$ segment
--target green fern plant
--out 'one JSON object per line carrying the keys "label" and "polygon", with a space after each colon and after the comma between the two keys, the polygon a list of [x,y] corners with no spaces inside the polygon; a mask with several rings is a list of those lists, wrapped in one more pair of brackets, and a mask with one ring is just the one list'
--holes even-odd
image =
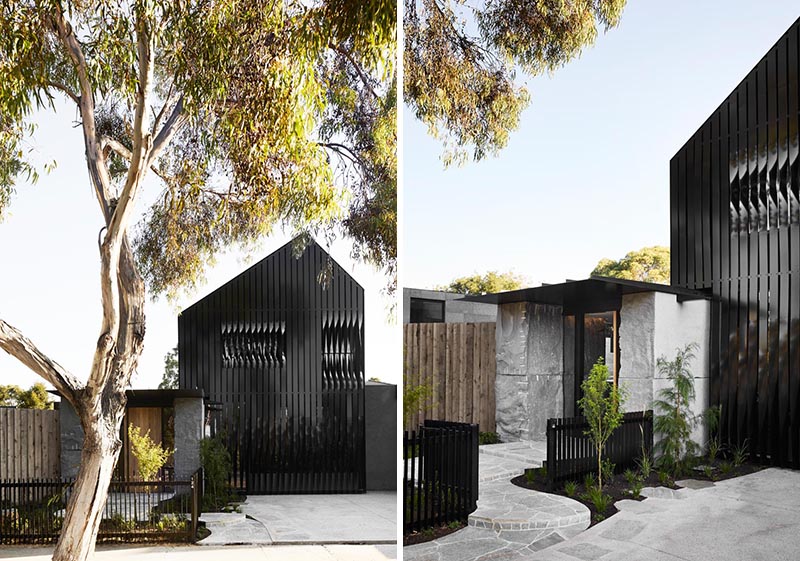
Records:
{"label": "green fern plant", "polygon": [[670,380],[672,385],[657,392],[660,399],[654,400],[654,407],[657,412],[654,418],[654,429],[662,437],[655,446],[661,455],[659,459],[659,466],[676,475],[682,471],[688,457],[696,455],[698,446],[691,438],[691,433],[697,422],[696,416],[690,411],[695,398],[694,380],[689,366],[695,357],[694,353],[698,347],[694,342],[681,349],[677,349],[676,357],[671,362],[662,356],[656,361],[659,373]]}

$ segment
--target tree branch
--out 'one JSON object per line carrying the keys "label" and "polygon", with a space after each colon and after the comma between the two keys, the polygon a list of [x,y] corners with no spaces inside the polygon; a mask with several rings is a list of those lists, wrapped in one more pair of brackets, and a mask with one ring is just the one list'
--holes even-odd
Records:
{"label": "tree branch", "polygon": [[373,88],[369,79],[348,51],[343,48],[329,43],[329,48],[340,54],[342,56],[353,66],[367,90],[377,99],[380,98]]}
{"label": "tree branch", "polygon": [[[131,151],[120,142],[107,136],[101,136],[101,145],[103,148],[104,153],[106,153],[106,149],[110,149],[126,160],[131,161],[132,157]],[[160,169],[155,164],[151,164],[150,168],[157,176],[166,181],[166,177],[162,174]]]}
{"label": "tree branch", "polygon": [[183,109],[183,96],[181,96],[176,103],[163,126],[154,139],[148,161],[149,164],[156,160],[162,151],[168,144],[174,135],[187,121],[187,117]]}
{"label": "tree branch", "polygon": [[47,357],[28,339],[15,328],[4,321],[0,319],[0,347],[10,355],[16,358],[34,372],[50,383],[67,399],[74,404],[76,400],[76,394],[83,389],[82,384],[61,366]]}
{"label": "tree branch", "polygon": [[60,91],[65,94],[74,101],[76,105],[80,106],[80,97],[69,89],[66,85],[58,82],[53,81],[49,81],[48,85]]}
{"label": "tree branch", "polygon": [[87,63],[81,46],[73,31],[72,27],[66,19],[60,4],[56,3],[56,12],[51,22],[55,33],[72,62],[77,74],[80,90],[80,94],[76,99],[81,115],[88,169],[95,191],[96,196],[100,205],[107,223],[110,217],[110,195],[109,190],[110,178],[102,155],[102,151],[97,141],[93,89],[89,78]]}

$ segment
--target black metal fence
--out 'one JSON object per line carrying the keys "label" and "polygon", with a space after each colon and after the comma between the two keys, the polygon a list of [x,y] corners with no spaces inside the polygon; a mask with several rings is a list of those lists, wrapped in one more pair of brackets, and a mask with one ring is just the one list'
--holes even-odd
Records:
{"label": "black metal fence", "polygon": [[[98,542],[129,541],[192,541],[196,536],[202,496],[202,473],[198,470],[189,481],[112,481],[99,529]],[[32,480],[0,480],[0,544],[38,544],[55,542],[59,536],[65,515],[67,502],[72,492],[73,481],[61,479],[36,479]]]}
{"label": "black metal fence", "polygon": [[425,528],[457,521],[465,521],[470,513],[477,509],[478,489],[478,425],[428,420],[416,431],[405,431],[403,448],[404,476],[403,496],[404,504],[404,534]]}
{"label": "black metal fence", "polygon": [[[595,448],[586,432],[589,426],[584,417],[552,418],[547,421],[547,459],[546,463],[548,482],[552,484],[570,479],[574,479],[597,469],[597,456]],[[653,410],[625,413],[621,424],[610,437],[605,446],[604,457],[613,462],[617,473],[636,466],[636,460],[642,456],[643,452],[650,454],[653,446]]]}

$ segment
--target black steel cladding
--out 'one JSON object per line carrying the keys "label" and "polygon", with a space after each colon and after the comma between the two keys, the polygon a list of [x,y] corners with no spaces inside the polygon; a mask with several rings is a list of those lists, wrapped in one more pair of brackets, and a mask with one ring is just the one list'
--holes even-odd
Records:
{"label": "black steel cladding", "polygon": [[798,156],[800,141],[800,20],[796,22],[673,158],[670,165],[672,285],[709,291],[715,296],[712,302],[710,403],[722,405],[721,436],[727,445],[746,445],[750,455],[765,463],[800,468],[800,162]]}
{"label": "black steel cladding", "polygon": [[211,414],[214,431],[225,435],[234,466],[232,485],[251,494],[364,492],[365,488],[364,373],[364,289],[334,261],[329,285],[321,285],[317,277],[325,268],[329,255],[312,242],[298,259],[293,256],[291,242],[181,313],[179,320],[179,387],[203,390],[211,402],[219,404]]}

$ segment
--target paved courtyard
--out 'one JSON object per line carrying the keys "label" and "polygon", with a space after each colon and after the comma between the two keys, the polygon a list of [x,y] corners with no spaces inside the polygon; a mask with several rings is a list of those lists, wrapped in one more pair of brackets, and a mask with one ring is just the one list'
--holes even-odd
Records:
{"label": "paved courtyard", "polygon": [[201,518],[211,532],[210,536],[201,541],[200,545],[256,544],[270,545],[313,544],[397,544],[397,496],[395,492],[369,492],[364,494],[308,495],[250,495],[241,507],[241,513],[222,514],[218,513],[204,514]]}
{"label": "paved courtyard", "polygon": [[662,561],[794,561],[800,558],[800,472],[773,468],[749,475],[694,489],[686,489],[673,493],[659,493],[641,502],[623,501],[617,503],[620,512],[568,541],[526,557],[532,561],[591,561],[595,560]]}
{"label": "paved courtyard", "polygon": [[523,473],[525,468],[540,466],[546,454],[544,442],[517,442],[504,444],[481,446],[479,458],[479,498],[477,510],[469,516],[468,527],[433,541],[403,548],[403,559],[409,561],[474,561],[486,559],[516,559],[565,540],[588,528],[590,512],[582,504],[569,498],[522,489],[510,483],[510,479]]}

